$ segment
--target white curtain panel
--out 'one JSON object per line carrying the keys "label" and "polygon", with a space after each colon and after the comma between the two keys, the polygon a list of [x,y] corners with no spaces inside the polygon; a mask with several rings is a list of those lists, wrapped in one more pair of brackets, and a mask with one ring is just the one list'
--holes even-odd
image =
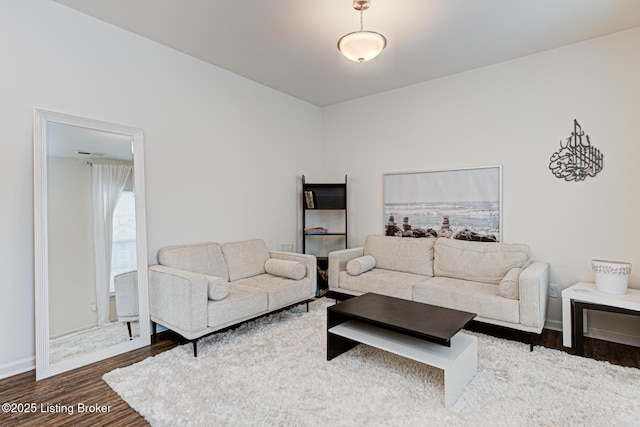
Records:
{"label": "white curtain panel", "polygon": [[113,222],[113,214],[118,201],[130,174],[132,170],[132,165],[122,164],[92,163],[92,199],[93,221],[95,268],[96,300],[98,319],[98,325],[109,324],[109,290],[112,252]]}

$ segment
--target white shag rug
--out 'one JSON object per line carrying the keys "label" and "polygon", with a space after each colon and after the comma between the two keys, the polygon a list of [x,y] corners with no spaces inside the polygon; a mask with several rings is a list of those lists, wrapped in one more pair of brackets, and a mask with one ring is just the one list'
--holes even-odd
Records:
{"label": "white shag rug", "polygon": [[[64,359],[106,348],[130,340],[126,323],[117,322],[113,322],[107,325],[98,326],[85,330],[66,335],[50,340],[49,346],[50,350],[50,362],[54,363]],[[131,322],[133,337],[139,336],[139,323],[136,321]]]}
{"label": "white shag rug", "polygon": [[312,303],[309,313],[301,306],[248,323],[237,329],[205,338],[198,343],[198,358],[193,358],[192,345],[186,344],[133,365],[106,373],[102,379],[153,426],[490,426],[637,426],[640,421],[640,370],[613,365],[537,346],[531,353],[528,345],[470,332],[478,338],[478,373],[450,410],[444,409],[443,371],[371,347],[360,345],[330,361],[326,361],[326,308],[333,300],[321,299]]}

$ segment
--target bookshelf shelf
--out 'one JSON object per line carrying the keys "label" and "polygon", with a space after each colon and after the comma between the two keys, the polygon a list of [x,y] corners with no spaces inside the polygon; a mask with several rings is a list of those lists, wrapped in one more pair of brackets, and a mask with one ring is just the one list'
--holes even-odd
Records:
{"label": "bookshelf shelf", "polygon": [[[303,174],[302,179],[302,231],[303,235],[302,252],[311,254],[316,256],[318,261],[318,282],[316,296],[323,296],[328,290],[327,274],[328,264],[328,257],[324,250],[318,250],[318,246],[323,247],[324,243],[321,239],[332,240],[332,248],[339,245],[338,249],[347,248],[347,174],[344,183],[309,183]],[[323,216],[339,215],[341,219],[339,229],[341,231],[335,231],[318,226],[318,222],[322,223]],[[308,223],[313,215],[313,224]]]}
{"label": "bookshelf shelf", "polygon": [[304,234],[308,236],[346,236],[346,233],[332,233],[334,232],[321,233],[305,232]]}

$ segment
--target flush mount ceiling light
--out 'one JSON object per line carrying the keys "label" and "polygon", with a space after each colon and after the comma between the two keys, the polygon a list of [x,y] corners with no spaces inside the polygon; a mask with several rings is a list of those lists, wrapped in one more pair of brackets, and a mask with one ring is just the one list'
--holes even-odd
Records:
{"label": "flush mount ceiling light", "polygon": [[337,44],[338,50],[347,58],[356,62],[366,62],[378,56],[386,46],[387,42],[386,38],[382,35],[375,32],[363,30],[363,12],[370,7],[370,0],[353,0],[353,8],[360,13],[360,30],[355,32],[349,33],[340,38]]}

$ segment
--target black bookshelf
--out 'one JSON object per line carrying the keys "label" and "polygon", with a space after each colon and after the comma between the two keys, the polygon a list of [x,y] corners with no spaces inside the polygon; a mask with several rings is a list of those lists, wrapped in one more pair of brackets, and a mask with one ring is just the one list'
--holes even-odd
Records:
{"label": "black bookshelf", "polygon": [[[302,252],[306,254],[308,248],[307,243],[307,239],[313,239],[340,238],[343,248],[347,248],[347,174],[344,183],[309,183],[303,174],[302,179],[302,229],[303,235]],[[332,230],[315,230],[312,228],[318,224],[307,224],[307,211],[344,211],[344,229],[337,232]],[[312,254],[316,256],[318,263],[318,271],[316,296],[323,296],[328,290],[327,269],[328,271],[328,257],[316,254]]]}

